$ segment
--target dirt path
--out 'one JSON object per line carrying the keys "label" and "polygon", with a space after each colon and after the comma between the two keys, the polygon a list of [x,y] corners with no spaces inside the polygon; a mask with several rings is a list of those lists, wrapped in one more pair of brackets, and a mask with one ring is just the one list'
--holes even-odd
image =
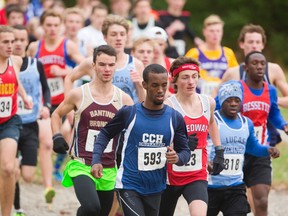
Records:
{"label": "dirt path", "polygon": [[[22,207],[26,212],[27,216],[76,216],[76,211],[79,205],[78,201],[75,196],[73,188],[65,188],[60,185],[54,185],[57,193],[50,211],[44,201],[43,189],[41,185],[35,184],[29,184],[21,183],[21,199]],[[271,190],[269,198],[269,216],[282,216],[287,215],[288,209],[288,191],[280,188]],[[185,216],[189,214],[186,202],[182,197],[178,203],[177,208],[175,212],[175,216]]]}

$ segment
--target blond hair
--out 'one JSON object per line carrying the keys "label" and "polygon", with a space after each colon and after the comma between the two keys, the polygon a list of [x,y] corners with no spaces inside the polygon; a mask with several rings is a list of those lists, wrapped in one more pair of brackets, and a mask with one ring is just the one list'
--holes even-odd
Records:
{"label": "blond hair", "polygon": [[110,26],[115,25],[119,25],[124,27],[126,31],[127,34],[129,30],[129,25],[128,21],[124,18],[118,15],[110,14],[105,18],[105,19],[102,26],[102,31],[103,35],[107,36],[108,30]]}
{"label": "blond hair", "polygon": [[203,23],[204,28],[206,28],[208,26],[216,24],[222,24],[220,25],[224,26],[224,21],[220,18],[221,17],[215,14],[212,14],[206,18],[205,19]]}
{"label": "blond hair", "polygon": [[145,44],[143,43],[147,43],[154,48],[153,49],[154,51],[155,44],[154,40],[151,39],[146,37],[142,37],[137,39],[133,42],[132,52],[133,51],[134,53],[136,49],[139,45]]}
{"label": "blond hair", "polygon": [[84,15],[81,9],[74,7],[70,7],[72,8],[67,8],[65,9],[63,19],[64,17],[64,23],[66,20],[68,15],[75,14],[80,16],[84,24],[85,19]]}

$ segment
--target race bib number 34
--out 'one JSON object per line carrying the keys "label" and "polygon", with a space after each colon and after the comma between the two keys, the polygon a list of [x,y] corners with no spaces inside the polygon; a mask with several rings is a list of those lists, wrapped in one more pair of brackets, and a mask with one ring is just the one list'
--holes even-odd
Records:
{"label": "race bib number 34", "polygon": [[166,160],[166,154],[167,148],[165,147],[161,147],[163,148],[139,148],[138,151],[138,169],[141,171],[149,171],[163,168],[165,166]]}
{"label": "race bib number 34", "polygon": [[10,97],[0,97],[0,117],[4,118],[7,117],[11,116],[12,106],[12,98]]}

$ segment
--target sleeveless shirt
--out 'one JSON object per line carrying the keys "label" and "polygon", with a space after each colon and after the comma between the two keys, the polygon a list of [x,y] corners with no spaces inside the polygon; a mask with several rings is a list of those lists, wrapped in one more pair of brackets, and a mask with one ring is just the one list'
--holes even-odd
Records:
{"label": "sleeveless shirt", "polygon": [[0,86],[0,124],[4,123],[7,121],[16,114],[17,110],[17,107],[18,83],[15,71],[13,67],[12,60],[10,57],[8,60],[8,64],[7,69],[3,72],[5,73],[0,73],[0,81],[1,79]]}
{"label": "sleeveless shirt", "polygon": [[[74,122],[72,138],[72,142],[70,146],[69,153],[72,157],[80,158],[83,162],[84,160],[86,165],[90,165],[92,160],[92,155],[95,141],[99,133],[101,128],[105,126],[115,115],[122,106],[122,91],[118,88],[114,86],[114,93],[113,97],[110,102],[105,104],[95,101],[90,90],[89,83],[87,83],[81,86],[82,90],[83,98],[81,104],[77,110],[74,115]],[[115,167],[115,150],[117,142],[117,137],[114,137],[109,143],[102,156],[102,163],[104,168],[110,168]]]}

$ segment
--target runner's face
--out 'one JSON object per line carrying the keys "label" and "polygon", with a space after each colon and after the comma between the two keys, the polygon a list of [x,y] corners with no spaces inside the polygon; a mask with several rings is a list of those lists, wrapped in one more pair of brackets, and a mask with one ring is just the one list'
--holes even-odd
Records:
{"label": "runner's face", "polygon": [[101,30],[102,26],[104,21],[107,16],[107,11],[104,9],[96,9],[93,14],[92,13],[90,20],[91,18],[91,22],[93,26],[99,30]]}
{"label": "runner's face", "polygon": [[135,51],[132,51],[132,55],[141,61],[144,65],[144,67],[152,63],[154,55],[154,51],[153,46],[152,46],[148,43],[143,43],[139,45],[135,48]]}
{"label": "runner's face", "polygon": [[21,30],[15,29],[14,32],[15,40],[14,45],[13,54],[16,55],[20,56],[25,55],[25,50],[28,45],[28,34],[26,30]]}
{"label": "runner's face", "polygon": [[227,99],[223,102],[221,109],[221,112],[227,117],[233,119],[236,117],[238,112],[240,112],[241,106],[241,100],[237,97],[231,97]]}
{"label": "runner's face", "polygon": [[65,20],[65,29],[67,33],[68,36],[75,36],[78,32],[83,26],[83,21],[81,16],[77,14],[68,14]]}
{"label": "runner's face", "polygon": [[2,57],[6,58],[10,57],[13,51],[14,46],[14,42],[15,38],[14,39],[14,34],[9,32],[3,32],[1,33],[0,34],[0,57]]}
{"label": "runner's face", "polygon": [[153,73],[149,73],[148,77],[148,81],[147,83],[143,81],[143,86],[147,93],[147,98],[150,103],[155,107],[162,105],[164,101],[164,97],[167,89],[168,79],[168,74],[166,73],[159,73],[161,74]]}
{"label": "runner's face", "polygon": [[50,39],[57,39],[55,38],[59,37],[61,30],[61,21],[59,17],[49,16],[47,16],[43,24],[43,28],[45,33],[45,36]]}
{"label": "runner's face", "polygon": [[187,70],[180,72],[176,82],[177,87],[178,91],[177,92],[178,94],[187,95],[187,94],[190,95],[195,93],[196,91],[196,87],[198,83],[199,78],[199,74],[198,71],[194,70]]}
{"label": "runner's face", "polygon": [[245,65],[245,69],[247,72],[247,76],[249,76],[251,80],[252,80],[255,82],[259,82],[263,81],[266,69],[266,64],[267,64],[265,56],[261,55],[263,54],[255,53],[250,56],[248,61],[248,65]]}
{"label": "runner's face", "polygon": [[24,15],[21,13],[17,12],[13,12],[9,15],[8,22],[10,26],[19,25],[23,25],[24,23]]}
{"label": "runner's face", "polygon": [[112,46],[116,51],[117,53],[122,52],[124,52],[125,45],[127,40],[127,34],[126,30],[123,26],[114,24],[115,25],[111,25],[108,29],[107,34],[105,37],[105,39],[108,45]]}
{"label": "runner's face", "polygon": [[213,24],[208,26],[203,29],[203,34],[205,38],[206,43],[213,45],[220,45],[222,40],[223,32],[223,25],[221,24]]}
{"label": "runner's face", "polygon": [[257,51],[261,52],[264,48],[263,40],[262,35],[256,32],[252,32],[254,33],[246,33],[244,38],[244,42],[240,42],[239,45],[240,47],[244,52],[245,57],[248,53],[249,53],[253,51]]}
{"label": "runner's face", "polygon": [[116,67],[116,57],[114,56],[110,56],[104,53],[99,56],[98,55],[95,63],[93,66],[96,73],[96,77],[101,81],[104,83],[108,82],[112,82],[112,80]]}
{"label": "runner's face", "polygon": [[141,18],[143,19],[149,17],[150,17],[151,13],[150,14],[151,10],[151,7],[149,2],[148,0],[146,1],[140,1],[137,5],[134,10],[135,16],[141,19]]}

